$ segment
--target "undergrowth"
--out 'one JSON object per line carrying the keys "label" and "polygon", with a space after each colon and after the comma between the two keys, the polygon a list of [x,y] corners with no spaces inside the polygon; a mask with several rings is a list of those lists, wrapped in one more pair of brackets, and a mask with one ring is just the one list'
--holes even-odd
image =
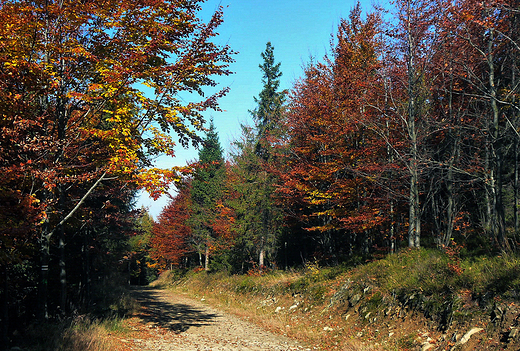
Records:
{"label": "undergrowth", "polygon": [[127,315],[137,312],[139,308],[138,303],[127,294],[121,294],[116,298],[111,298],[112,303],[104,309],[104,312],[100,314],[77,314],[67,318],[50,320],[46,323],[40,323],[31,325],[13,341],[13,344],[23,347],[24,350],[33,351],[109,351],[117,349],[111,336],[114,335],[124,335],[130,331],[125,328],[124,319]]}
{"label": "undergrowth", "polygon": [[491,303],[498,298],[518,298],[520,294],[520,258],[509,255],[494,257],[461,258],[438,250],[421,249],[402,251],[379,260],[352,267],[320,267],[317,263],[309,264],[303,270],[273,271],[263,275],[231,275],[220,272],[170,272],[169,277],[163,276],[157,284],[164,287],[168,286],[217,305],[231,312],[248,317],[258,323],[282,333],[325,348],[366,349],[367,345],[357,348],[355,340],[371,341],[378,340],[387,344],[384,348],[390,350],[407,348],[414,343],[416,331],[411,326],[409,332],[403,329],[399,336],[387,337],[395,332],[386,333],[386,341],[378,325],[381,318],[389,318],[399,310],[415,311],[434,324],[439,331],[446,330],[455,322],[461,325],[472,319],[477,311],[465,309],[464,298],[479,299],[479,306],[484,307],[487,301]]}

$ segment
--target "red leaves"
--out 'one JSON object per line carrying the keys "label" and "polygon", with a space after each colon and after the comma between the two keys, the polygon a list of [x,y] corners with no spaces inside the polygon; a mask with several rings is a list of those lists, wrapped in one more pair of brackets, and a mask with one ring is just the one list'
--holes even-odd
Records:
{"label": "red leaves", "polygon": [[288,124],[291,141],[289,146],[291,150],[286,159],[287,168],[281,174],[283,185],[278,189],[280,195],[293,210],[308,229],[324,232],[331,230],[345,229],[362,232],[382,224],[385,220],[376,209],[371,209],[371,205],[380,206],[379,197],[384,195],[372,175],[384,171],[387,157],[385,145],[380,138],[367,127],[379,118],[377,111],[370,106],[376,105],[383,83],[377,73],[381,66],[378,54],[382,50],[379,42],[380,20],[378,14],[370,14],[364,22],[359,7],[352,11],[349,21],[343,20],[338,31],[338,41],[334,49],[334,61],[327,60],[325,64],[318,63],[307,67],[304,78],[296,85],[291,97]]}
{"label": "red leaves", "polygon": [[153,236],[151,240],[151,254],[153,259],[157,261],[162,269],[169,268],[170,265],[179,265],[185,254],[190,251],[189,241],[192,230],[187,222],[192,213],[190,192],[191,186],[183,186],[169,204],[163,210],[153,228]]}

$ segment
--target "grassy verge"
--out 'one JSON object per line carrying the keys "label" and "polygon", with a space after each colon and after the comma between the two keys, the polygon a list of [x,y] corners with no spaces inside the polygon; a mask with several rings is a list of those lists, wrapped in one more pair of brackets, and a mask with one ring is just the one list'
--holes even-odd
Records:
{"label": "grassy verge", "polygon": [[114,336],[123,336],[130,332],[126,329],[124,321],[126,315],[131,314],[137,311],[139,307],[136,301],[126,294],[121,294],[102,314],[94,315],[78,315],[60,320],[52,320],[42,324],[35,324],[30,326],[14,340],[14,344],[19,345],[20,349],[34,351],[47,351],[51,350],[60,351],[112,351],[118,349],[118,345],[114,343]]}
{"label": "grassy verge", "polygon": [[300,271],[282,272],[278,271],[259,276],[229,275],[222,273],[189,272],[185,274],[171,272],[156,282],[155,286],[167,286],[179,292],[186,293],[243,317],[274,331],[326,349],[351,350],[412,350],[430,342],[438,347],[454,347],[468,329],[474,327],[482,327],[484,331],[471,339],[479,342],[478,349],[484,349],[502,343],[504,347],[518,347],[517,341],[503,336],[514,328],[514,318],[520,315],[517,305],[520,294],[520,260],[517,256],[486,257],[463,259],[434,250],[406,250],[400,253],[352,268],[342,267],[320,267],[313,263]]}

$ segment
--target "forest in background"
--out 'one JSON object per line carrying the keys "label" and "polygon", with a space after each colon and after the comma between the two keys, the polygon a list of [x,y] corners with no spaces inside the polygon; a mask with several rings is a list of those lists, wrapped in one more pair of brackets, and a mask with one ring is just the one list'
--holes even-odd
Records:
{"label": "forest in background", "polygon": [[255,125],[244,125],[241,138],[234,143],[230,157],[225,159],[215,131],[210,128],[192,173],[183,178],[178,192],[158,218],[150,243],[152,257],[161,270],[175,266],[242,273],[281,269],[316,262],[323,265],[354,264],[395,252],[401,248],[435,247],[452,255],[492,255],[503,252],[516,252],[518,243],[519,161],[520,122],[518,100],[519,4],[515,2],[437,1],[396,1],[390,10],[376,9],[364,14],[359,4],[340,23],[331,44],[330,54],[321,59],[314,58],[305,66],[303,75],[289,92],[279,90],[280,64],[276,62],[273,47],[269,42],[262,56],[263,89],[255,100],[257,108],[251,112]]}
{"label": "forest in background", "polygon": [[[327,57],[311,59],[291,91],[279,90],[280,67],[270,42],[262,54],[263,89],[255,100],[254,125],[244,125],[241,138],[233,143],[231,155],[226,159],[214,126],[205,122],[201,112],[218,108],[217,101],[228,89],[207,95],[204,89],[215,87],[214,77],[228,74],[234,51],[211,43],[222,20],[221,8],[207,24],[196,17],[202,1],[140,1],[130,4],[119,0],[78,2],[6,1],[0,7],[0,129],[0,245],[2,344],[7,345],[17,327],[44,320],[56,320],[75,313],[110,311],[109,293],[128,283],[146,284],[156,272],[176,267],[255,274],[313,263],[321,265],[359,264],[405,248],[430,247],[445,251],[453,259],[450,267],[456,274],[458,258],[516,252],[518,236],[520,114],[519,109],[519,4],[514,1],[396,1],[390,9],[377,8],[364,13],[358,3],[339,25]],[[171,153],[177,143],[201,145],[197,163],[169,170],[151,168],[153,156]],[[138,189],[146,188],[154,197],[167,191],[173,182],[178,190],[156,221],[133,205]]]}

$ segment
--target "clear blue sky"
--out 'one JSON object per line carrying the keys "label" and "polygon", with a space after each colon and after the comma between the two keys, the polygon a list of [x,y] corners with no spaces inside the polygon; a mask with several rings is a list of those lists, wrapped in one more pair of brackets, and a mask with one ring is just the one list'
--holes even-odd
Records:
{"label": "clear blue sky", "polygon": [[[207,119],[213,117],[222,147],[227,150],[232,141],[240,137],[240,125],[251,121],[248,111],[255,108],[254,99],[262,89],[262,74],[258,65],[262,63],[261,55],[268,41],[272,42],[276,61],[281,63],[281,89],[290,89],[295,81],[302,75],[302,66],[309,61],[312,56],[320,61],[330,48],[331,35],[335,33],[341,18],[347,18],[351,9],[356,5],[356,0],[207,0],[202,6],[200,17],[207,22],[219,5],[224,6],[224,21],[218,31],[220,35],[214,40],[220,44],[227,44],[238,53],[235,57],[236,62],[231,65],[233,75],[219,79],[220,88],[227,86],[231,89],[227,96],[220,100],[220,105],[224,112],[207,112]],[[197,159],[197,150],[184,150],[180,147],[175,158],[161,157],[157,164],[162,167],[183,166],[188,161]],[[144,193],[136,205],[147,207],[155,219],[168,201],[165,196],[154,202]],[[373,1],[363,0],[361,4],[364,11],[370,11]]]}

